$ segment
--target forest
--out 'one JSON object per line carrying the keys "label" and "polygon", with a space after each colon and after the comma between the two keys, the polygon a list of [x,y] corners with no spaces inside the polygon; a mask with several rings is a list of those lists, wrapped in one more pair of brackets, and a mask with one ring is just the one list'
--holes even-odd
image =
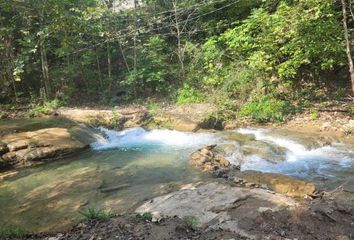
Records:
{"label": "forest", "polygon": [[90,103],[105,106],[144,101],[154,104],[155,99],[162,99],[178,104],[211,102],[217,106],[225,117],[246,116],[258,121],[281,121],[290,114],[298,112],[316,102],[330,100],[339,101],[351,98],[352,86],[349,70],[354,74],[351,52],[351,47],[354,19],[351,0],[203,0],[169,0],[124,1],[110,0],[32,0],[28,1],[12,0],[0,0],[0,80],[1,86],[0,99],[3,106],[27,105],[45,113],[42,106],[53,107],[64,105],[83,105]]}
{"label": "forest", "polygon": [[349,240],[354,238],[354,0],[0,0],[0,240],[94,240],[117,239],[131,240],[200,239]]}

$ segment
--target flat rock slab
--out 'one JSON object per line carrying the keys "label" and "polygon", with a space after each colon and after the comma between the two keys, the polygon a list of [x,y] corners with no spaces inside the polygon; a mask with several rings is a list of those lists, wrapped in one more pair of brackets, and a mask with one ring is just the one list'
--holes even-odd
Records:
{"label": "flat rock slab", "polygon": [[5,143],[10,151],[15,151],[23,149],[30,147],[30,148],[43,147],[54,146],[57,148],[65,149],[68,148],[80,148],[84,147],[82,143],[73,139],[71,135],[67,129],[63,128],[47,128],[36,131],[16,133],[7,135],[2,138],[2,142]]}
{"label": "flat rock slab", "polygon": [[247,181],[258,184],[265,184],[275,191],[279,193],[287,195],[293,197],[299,197],[301,198],[314,193],[316,189],[316,187],[313,183],[309,183],[289,176],[277,173],[265,173],[254,171],[245,171],[237,176]]}
{"label": "flat rock slab", "polygon": [[10,134],[3,136],[1,140],[3,145],[6,146],[5,151],[2,152],[0,160],[0,167],[6,168],[13,166],[28,166],[34,164],[30,161],[35,161],[47,159],[56,159],[65,155],[87,147],[90,141],[86,141],[80,140],[85,136],[91,135],[94,139],[94,133],[89,134],[88,130],[83,127],[77,126],[77,129],[55,128],[47,128],[34,131],[30,131]]}
{"label": "flat rock slab", "polygon": [[145,120],[147,113],[146,108],[131,107],[127,108],[117,108],[108,110],[98,109],[86,109],[64,108],[59,108],[57,113],[61,116],[65,117],[74,121],[96,126],[104,126],[110,128],[120,129],[136,127],[140,127]]}
{"label": "flat rock slab", "polygon": [[232,231],[247,237],[253,237],[242,227],[245,223],[254,222],[264,211],[270,211],[274,212],[286,209],[291,209],[297,206],[297,203],[292,199],[283,195],[274,193],[263,189],[252,189],[239,187],[235,187],[225,184],[214,182],[198,186],[185,186],[182,190],[159,197],[155,198],[136,209],[137,213],[151,212],[156,217],[171,217],[176,216],[183,218],[192,216],[196,217],[199,227],[214,229],[222,229]]}

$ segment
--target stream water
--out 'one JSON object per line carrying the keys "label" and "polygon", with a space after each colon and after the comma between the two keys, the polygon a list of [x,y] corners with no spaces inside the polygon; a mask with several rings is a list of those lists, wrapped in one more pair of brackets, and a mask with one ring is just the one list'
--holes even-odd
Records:
{"label": "stream water", "polygon": [[33,231],[41,231],[60,230],[69,226],[83,216],[78,213],[88,207],[103,208],[118,213],[128,212],[132,210],[143,201],[178,189],[183,185],[203,181],[212,181],[211,177],[189,166],[188,162],[189,154],[204,145],[217,143],[225,148],[227,158],[234,164],[241,164],[241,170],[256,170],[268,172],[278,172],[308,180],[313,181],[325,188],[333,188],[344,183],[354,185],[354,150],[353,146],[340,143],[332,139],[323,138],[316,136],[299,134],[282,130],[257,129],[247,128],[224,132],[186,133],[167,130],[157,130],[147,131],[141,128],[132,129],[119,132],[101,128],[107,137],[92,144],[91,149],[66,159],[31,168],[21,170],[17,176],[10,178],[0,184],[0,226],[5,226],[11,224],[21,225]]}

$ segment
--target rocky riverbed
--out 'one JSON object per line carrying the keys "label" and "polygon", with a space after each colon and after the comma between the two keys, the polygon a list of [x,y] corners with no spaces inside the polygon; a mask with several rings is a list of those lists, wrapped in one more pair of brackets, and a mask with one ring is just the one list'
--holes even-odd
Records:
{"label": "rocky riverbed", "polygon": [[[62,240],[67,239],[265,239],[354,239],[354,197],[351,170],[352,152],[350,137],[346,135],[297,132],[269,127],[262,129],[247,128],[218,132],[202,129],[211,127],[202,110],[194,115],[186,115],[190,109],[171,109],[167,112],[159,111],[152,113],[143,108],[129,109],[96,111],[91,109],[60,109],[59,116],[46,119],[7,122],[0,125],[1,143],[1,169],[8,170],[48,163],[39,169],[31,168],[16,176],[11,172],[1,173],[4,182],[0,184],[0,192],[8,194],[9,199],[1,197],[3,211],[12,211],[9,216],[32,216],[34,220],[42,225],[43,213],[31,211],[41,206],[48,211],[54,207],[58,225],[65,226],[65,230],[57,230],[49,215],[47,227],[41,225],[44,231],[56,232],[29,235],[26,239]],[[128,211],[105,222],[83,221],[68,229],[72,218],[77,220],[76,211],[81,211],[89,206],[102,206],[111,210],[130,207]],[[90,127],[102,125],[119,130],[136,126],[167,128],[181,131],[132,129],[119,132],[102,128],[98,129]],[[99,151],[71,157],[68,161],[66,156],[81,151],[89,146]],[[152,213],[152,219],[143,219],[137,216],[147,212]],[[64,158],[63,163],[52,164],[58,158]],[[186,165],[181,163],[181,159],[187,159]],[[69,211],[67,217],[60,211]],[[165,161],[173,155],[173,160]]]}

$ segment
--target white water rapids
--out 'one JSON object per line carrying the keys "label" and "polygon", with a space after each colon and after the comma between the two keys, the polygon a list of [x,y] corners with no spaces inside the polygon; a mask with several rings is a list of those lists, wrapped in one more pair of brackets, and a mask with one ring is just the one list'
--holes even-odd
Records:
{"label": "white water rapids", "polygon": [[105,128],[99,128],[106,136],[106,138],[100,139],[95,143],[91,144],[91,147],[95,150],[101,150],[119,148],[129,149],[134,148],[160,148],[183,149],[196,148],[208,144],[212,144],[217,142],[218,138],[212,134],[204,133],[188,133],[171,130],[162,130],[158,129],[147,131],[142,128],[136,128],[128,129],[123,131],[119,131],[109,130]]}
{"label": "white water rapids", "polygon": [[[270,129],[242,128],[234,131],[244,135],[253,135],[255,140],[240,144],[238,141],[231,141],[222,137],[222,134],[204,133],[187,133],[170,130],[154,130],[148,131],[141,128],[135,128],[122,131],[117,131],[100,128],[105,133],[106,137],[91,145],[94,150],[121,149],[130,149],[151,150],[158,151],[162,149],[167,150],[178,150],[195,149],[208,144],[234,144],[238,146],[233,154],[226,156],[232,164],[241,164],[241,171],[248,170],[254,170],[266,172],[277,172],[312,180],[316,178],[326,179],[335,177],[337,172],[347,168],[353,168],[354,164],[354,151],[342,144],[333,142],[328,145],[316,147],[311,147],[299,142],[290,135],[277,135]],[[286,153],[278,152],[277,154],[281,155],[282,159],[276,162],[272,161],[265,156],[257,153],[249,154],[244,153],[243,148],[252,146],[258,142],[282,149]]]}

